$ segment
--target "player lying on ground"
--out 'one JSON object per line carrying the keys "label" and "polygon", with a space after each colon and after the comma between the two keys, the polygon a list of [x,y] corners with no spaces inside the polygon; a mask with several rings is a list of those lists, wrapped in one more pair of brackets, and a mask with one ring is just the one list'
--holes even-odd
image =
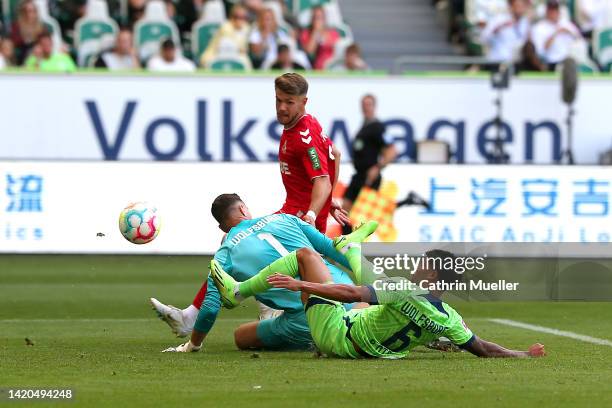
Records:
{"label": "player lying on ground", "polygon": [[[276,214],[253,219],[245,203],[235,194],[222,194],[214,200],[211,210],[220,227],[227,235],[222,247],[217,251],[211,264],[220,266],[236,279],[245,280],[257,275],[261,269],[274,271],[286,269],[285,263],[293,261],[282,256],[303,247],[306,247],[323,255],[348,268],[359,263],[360,253],[354,246],[356,242],[361,242],[376,229],[377,224],[373,222],[367,223],[349,235],[338,239],[334,242],[310,225],[294,216],[285,214]],[[244,287],[245,294],[248,290],[257,292],[256,299],[270,307],[285,311],[282,315],[271,319],[247,323],[238,327],[234,333],[236,345],[241,349],[259,348],[280,349],[306,349],[312,346],[312,340],[299,294],[283,289],[267,291],[254,284],[252,288]],[[219,293],[210,276],[208,282],[208,291],[200,310],[189,342],[165,351],[197,351],[214,324],[221,305]],[[347,273],[326,261],[324,264],[333,280],[338,283],[349,284],[353,282]],[[336,247],[342,250],[343,254],[337,251]],[[264,280],[263,284],[269,287]]]}
{"label": "player lying on ground", "polygon": [[[481,339],[474,335],[454,309],[440,300],[441,291],[382,290],[385,283],[407,283],[407,278],[386,278],[375,285],[357,286],[331,283],[332,279],[319,254],[307,248],[303,248],[285,257],[286,270],[282,271],[265,269],[250,280],[249,291],[243,291],[246,282],[238,283],[218,267],[211,271],[225,303],[230,307],[234,307],[245,297],[271,287],[300,291],[312,337],[319,350],[327,355],[345,358],[402,358],[407,356],[410,350],[420,345],[425,345],[441,336],[445,336],[458,346],[480,357],[539,357],[545,355],[544,345],[536,343],[526,351],[510,350],[494,343]],[[461,275],[450,269],[444,269],[445,262],[438,262],[439,270],[420,268],[412,276],[411,282],[418,284],[423,281],[430,283],[460,281]],[[342,307],[342,302],[364,302],[374,305],[364,309],[347,311]],[[428,258],[445,258],[454,257],[451,253],[439,250],[426,252]]]}
{"label": "player lying on ground", "polygon": [[[274,80],[276,114],[278,122],[284,127],[280,140],[278,154],[281,176],[286,193],[286,199],[279,212],[294,215],[314,226],[322,233],[326,231],[328,215],[330,215],[341,225],[349,224],[348,215],[339,204],[333,201],[331,193],[339,177],[340,152],[326,135],[317,119],[306,112],[308,83],[304,77],[295,73],[285,73]],[[153,297],[149,300],[160,318],[168,324],[177,337],[185,337],[191,332],[209,286],[205,282],[195,296],[191,305],[182,310],[173,306],[163,304]],[[279,312],[260,304],[260,318],[277,317]]]}

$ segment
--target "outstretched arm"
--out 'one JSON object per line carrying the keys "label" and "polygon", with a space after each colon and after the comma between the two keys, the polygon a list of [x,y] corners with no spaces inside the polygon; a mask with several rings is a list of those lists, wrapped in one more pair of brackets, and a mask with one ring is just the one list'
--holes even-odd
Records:
{"label": "outstretched arm", "polygon": [[469,352],[479,357],[490,358],[515,358],[538,357],[545,356],[546,354],[543,344],[538,343],[534,344],[526,351],[519,351],[507,349],[495,343],[491,342],[476,337],[464,348]]}
{"label": "outstretched arm", "polygon": [[212,328],[215,322],[221,306],[220,297],[219,293],[210,275],[208,278],[207,293],[198,315],[189,341],[176,347],[170,347],[162,351],[165,352],[186,352],[199,351],[207,334]]}
{"label": "outstretched arm", "polygon": [[324,284],[297,280],[287,275],[275,274],[268,277],[268,283],[277,288],[282,288],[294,291],[301,291],[328,299],[345,303],[362,302],[368,302],[370,298],[370,292],[368,288],[364,286],[358,286],[342,284]]}

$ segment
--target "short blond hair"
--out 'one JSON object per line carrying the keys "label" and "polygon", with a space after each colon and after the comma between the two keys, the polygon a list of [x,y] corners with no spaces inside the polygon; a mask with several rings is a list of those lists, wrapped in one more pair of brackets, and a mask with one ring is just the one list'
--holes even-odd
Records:
{"label": "short blond hair", "polygon": [[275,79],[275,88],[276,88],[287,94],[295,96],[306,96],[308,91],[308,83],[304,77],[299,74],[295,73],[285,73]]}

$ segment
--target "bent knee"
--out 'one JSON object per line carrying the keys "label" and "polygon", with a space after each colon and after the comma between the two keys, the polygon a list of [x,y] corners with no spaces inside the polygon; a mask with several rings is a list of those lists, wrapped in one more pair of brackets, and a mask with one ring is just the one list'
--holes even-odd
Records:
{"label": "bent knee", "polygon": [[259,348],[263,347],[263,343],[258,339],[257,334],[257,324],[260,322],[251,322],[242,325],[237,328],[234,332],[234,341],[237,348],[243,350]]}
{"label": "bent knee", "polygon": [[301,261],[310,257],[317,256],[319,256],[317,252],[310,248],[304,247],[299,249],[296,252],[296,256],[298,261]]}
{"label": "bent knee", "polygon": [[244,350],[249,348],[248,343],[241,335],[241,333],[237,329],[234,333],[234,340],[235,344],[238,349]]}

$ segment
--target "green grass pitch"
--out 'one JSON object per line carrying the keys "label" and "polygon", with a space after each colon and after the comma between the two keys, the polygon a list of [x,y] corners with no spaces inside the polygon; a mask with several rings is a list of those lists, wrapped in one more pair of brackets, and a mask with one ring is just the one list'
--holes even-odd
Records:
{"label": "green grass pitch", "polygon": [[[161,354],[160,350],[180,343],[155,316],[147,303],[150,296],[181,307],[189,303],[203,278],[208,258],[181,256],[35,256],[0,255],[0,387],[69,387],[75,389],[76,406],[250,407],[357,406],[370,407],[419,406],[480,407],[499,406],[516,407],[612,406],[612,347],[500,325],[486,320],[490,318],[506,318],[610,340],[612,336],[612,303],[464,303],[456,306],[472,330],[480,336],[510,347],[523,349],[537,341],[545,343],[549,355],[542,359],[508,360],[479,359],[466,353],[445,353],[417,349],[407,360],[393,361],[320,359],[307,352],[240,352],[234,347],[232,333],[236,325],[256,318],[256,311],[251,301],[237,310],[223,311],[207,340],[203,352],[191,354]],[[20,403],[14,406],[43,406],[47,403]],[[35,345],[26,345],[25,338],[30,339]]]}

